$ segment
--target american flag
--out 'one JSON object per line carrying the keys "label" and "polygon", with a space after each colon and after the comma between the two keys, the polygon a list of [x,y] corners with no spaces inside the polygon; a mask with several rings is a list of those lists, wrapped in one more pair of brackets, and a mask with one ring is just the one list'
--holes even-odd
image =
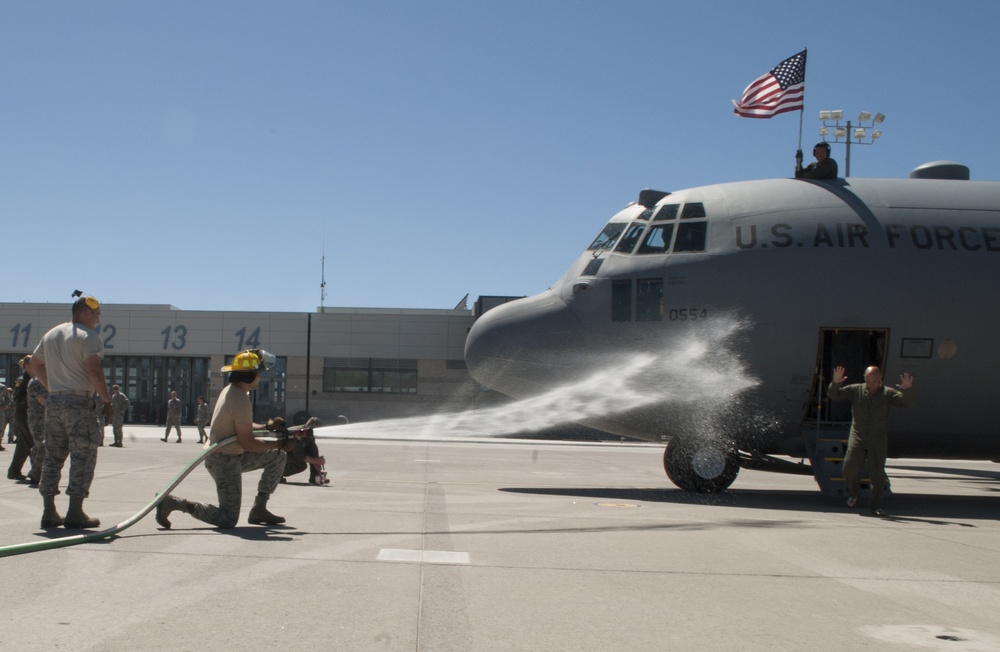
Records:
{"label": "american flag", "polygon": [[781,113],[803,109],[805,80],[806,50],[805,50],[783,61],[767,73],[753,81],[745,90],[739,102],[733,100],[735,114],[742,117],[757,118],[769,118]]}

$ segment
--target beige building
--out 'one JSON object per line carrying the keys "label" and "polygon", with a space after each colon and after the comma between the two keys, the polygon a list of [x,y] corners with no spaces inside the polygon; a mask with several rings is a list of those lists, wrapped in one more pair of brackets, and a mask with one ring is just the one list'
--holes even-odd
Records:
{"label": "beige building", "polygon": [[[105,369],[109,384],[118,383],[132,402],[127,423],[163,423],[167,398],[175,390],[183,404],[182,423],[191,423],[199,394],[211,403],[226,381],[219,369],[240,349],[262,348],[278,356],[276,366],[265,376],[255,397],[255,419],[283,415],[291,422],[303,422],[307,414],[320,417],[327,424],[419,415],[496,403],[501,397],[482,388],[469,377],[464,362],[464,339],[477,314],[509,298],[483,297],[474,310],[327,308],[314,313],[184,311],[169,305],[102,305],[102,320],[97,329],[105,344]],[[0,303],[0,382],[10,385],[17,378],[17,359],[34,349],[42,335],[52,326],[70,320],[70,304]]]}

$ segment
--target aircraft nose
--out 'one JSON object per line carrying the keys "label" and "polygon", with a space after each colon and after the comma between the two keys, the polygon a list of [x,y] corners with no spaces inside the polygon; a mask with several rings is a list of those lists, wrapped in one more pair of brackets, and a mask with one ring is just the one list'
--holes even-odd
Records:
{"label": "aircraft nose", "polygon": [[568,352],[573,349],[580,350],[582,331],[580,322],[566,304],[550,290],[541,294],[507,303],[487,311],[474,324],[468,333],[465,349],[466,364],[471,375],[481,384],[513,397],[523,397],[543,391],[552,383],[570,374]]}

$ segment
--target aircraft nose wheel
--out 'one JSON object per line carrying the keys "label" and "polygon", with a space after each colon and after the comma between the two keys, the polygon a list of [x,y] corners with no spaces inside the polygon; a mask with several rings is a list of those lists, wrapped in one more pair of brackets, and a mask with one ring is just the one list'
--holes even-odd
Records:
{"label": "aircraft nose wheel", "polygon": [[723,442],[708,440],[687,440],[675,437],[669,443],[664,453],[664,468],[671,481],[680,488],[689,491],[701,493],[717,493],[723,491],[732,484],[739,472],[738,458],[735,450]]}
{"label": "aircraft nose wheel", "polygon": [[691,457],[691,467],[694,473],[700,478],[706,480],[711,480],[722,475],[725,469],[726,461],[725,452],[718,447],[704,446],[698,446]]}

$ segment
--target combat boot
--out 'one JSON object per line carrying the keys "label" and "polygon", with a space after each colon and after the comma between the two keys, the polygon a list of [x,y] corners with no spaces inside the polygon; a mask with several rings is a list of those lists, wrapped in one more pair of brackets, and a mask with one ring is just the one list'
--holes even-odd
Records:
{"label": "combat boot", "polygon": [[100,519],[89,517],[83,510],[82,506],[84,498],[81,496],[70,496],[69,508],[65,517],[63,524],[64,528],[77,529],[83,529],[100,527]]}
{"label": "combat boot", "polygon": [[167,495],[158,505],[156,511],[155,519],[160,526],[166,529],[171,529],[171,524],[168,518],[169,514],[173,511],[181,511],[185,513],[192,513],[194,504],[188,500],[175,498],[173,496]]}
{"label": "combat boot", "polygon": [[269,498],[269,494],[263,493],[258,493],[253,506],[248,516],[248,520],[249,524],[272,525],[280,524],[285,522],[285,518],[271,513],[267,510],[266,505]]}
{"label": "combat boot", "polygon": [[44,507],[40,527],[43,529],[55,528],[63,525],[64,519],[58,512],[55,503],[55,496],[43,495],[43,503]]}

